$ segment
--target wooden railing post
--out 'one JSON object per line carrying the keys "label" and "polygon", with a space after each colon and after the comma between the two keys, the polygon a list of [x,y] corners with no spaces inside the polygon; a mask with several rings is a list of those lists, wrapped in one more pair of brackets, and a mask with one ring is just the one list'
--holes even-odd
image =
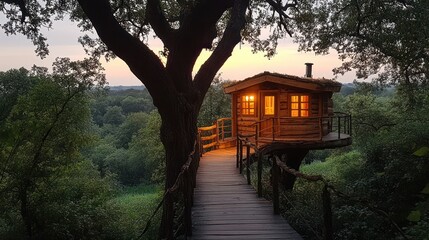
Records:
{"label": "wooden railing post", "polygon": [[352,136],[352,118],[350,114],[349,117],[349,135]]}
{"label": "wooden railing post", "polygon": [[272,162],[273,160],[272,169],[272,178],[273,198],[273,208],[274,214],[278,214],[280,213],[279,202],[279,186],[280,170],[279,166],[277,164],[277,158],[276,156],[272,156]]}
{"label": "wooden railing post", "polygon": [[250,146],[248,145],[246,145],[246,168],[247,184],[249,185],[251,184],[250,173]]}
{"label": "wooden railing post", "polygon": [[337,121],[338,127],[337,126],[338,135],[338,139],[340,139],[341,133],[341,121],[340,116],[337,117]]}
{"label": "wooden railing post", "polygon": [[224,140],[225,136],[225,127],[224,126],[225,122],[222,118],[222,142]]}
{"label": "wooden railing post", "polygon": [[240,142],[239,138],[237,135],[236,142],[236,168],[239,168],[239,156],[240,152],[239,148]]}
{"label": "wooden railing post", "polygon": [[258,197],[262,197],[262,172],[263,168],[262,163],[262,153],[260,152],[258,152],[257,159],[258,163],[257,184],[258,193]]}
{"label": "wooden railing post", "polygon": [[256,123],[255,136],[255,145],[258,146],[258,137],[260,129],[259,123],[260,122]]}
{"label": "wooden railing post", "polygon": [[243,141],[240,140],[239,143],[240,143],[239,145],[240,149],[239,158],[239,173],[242,174],[243,168]]}

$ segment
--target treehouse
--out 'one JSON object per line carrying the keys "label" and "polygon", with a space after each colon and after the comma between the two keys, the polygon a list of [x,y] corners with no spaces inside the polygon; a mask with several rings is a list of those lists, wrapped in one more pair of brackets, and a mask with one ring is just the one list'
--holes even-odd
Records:
{"label": "treehouse", "polygon": [[232,137],[242,136],[249,139],[258,146],[276,143],[281,143],[281,148],[291,148],[318,149],[342,147],[351,144],[351,118],[348,114],[333,112],[332,94],[341,90],[341,83],[327,79],[315,79],[311,77],[311,64],[307,64],[306,77],[302,77],[266,72],[262,73],[227,86],[224,89],[225,93],[232,94]]}

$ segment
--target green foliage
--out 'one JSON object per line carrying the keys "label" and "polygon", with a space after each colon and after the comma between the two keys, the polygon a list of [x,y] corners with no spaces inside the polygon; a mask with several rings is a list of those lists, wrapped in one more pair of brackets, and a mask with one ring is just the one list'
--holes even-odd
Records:
{"label": "green foliage", "polygon": [[429,12],[429,4],[426,0],[406,1],[373,1],[369,0],[357,1],[352,0],[332,1],[325,1],[307,0],[300,3],[297,19],[297,29],[296,38],[300,45],[300,49],[325,54],[332,48],[336,50],[343,61],[342,65],[333,71],[337,73],[343,73],[355,69],[358,78],[366,78],[371,75],[377,74],[377,81],[383,84],[390,83],[398,83],[408,89],[416,89],[422,85],[427,85],[427,76],[429,55],[427,51],[428,41],[427,35],[429,23],[426,17]]}
{"label": "green foliage", "polygon": [[231,99],[230,95],[225,94],[222,88],[230,82],[226,81],[221,81],[220,76],[215,78],[208,91],[205,97],[202,105],[200,111],[198,118],[198,126],[209,126],[213,124],[217,119],[225,117],[231,117]]}
{"label": "green foliage", "polygon": [[[115,206],[120,214],[117,217],[114,222],[118,234],[110,238],[113,239],[135,239],[140,235],[151,215],[155,209],[162,196],[161,188],[152,186],[139,185],[134,187],[126,187],[121,195],[111,200],[109,204]],[[160,221],[159,213],[153,221],[147,233],[145,234],[143,239],[156,239],[158,231],[158,225]]]}
{"label": "green foliage", "polygon": [[[385,213],[402,228],[411,239],[427,239],[428,234],[427,225],[427,216],[429,209],[427,202],[428,196],[424,193],[429,179],[429,157],[426,153],[429,137],[427,114],[428,96],[418,95],[419,103],[412,108],[407,101],[403,101],[401,92],[390,95],[382,91],[373,91],[367,86],[363,89],[359,86],[354,94],[345,96],[341,95],[337,96],[338,106],[344,111],[351,112],[353,120],[353,144],[350,149],[321,151],[309,155],[311,164],[302,166],[301,170],[306,173],[315,174],[321,174],[326,178],[339,190],[347,194],[352,198],[339,197],[333,194],[333,207],[335,235],[336,239],[392,239],[401,238],[399,232],[381,212]],[[296,184],[293,192],[287,195],[295,209],[287,209],[287,215],[292,216],[291,223],[297,223],[299,228],[306,235],[313,236],[322,229],[303,228],[305,225],[300,218],[307,216],[308,226],[317,226],[321,223],[319,219],[313,216],[320,214],[314,206],[306,206],[312,201],[320,206],[320,186],[299,180]],[[427,92],[427,89],[421,89],[420,92]]]}
{"label": "green foliage", "polygon": [[165,159],[165,153],[164,148],[159,137],[159,131],[161,124],[161,119],[157,111],[152,111],[148,116],[146,127],[139,130],[139,132],[133,137],[129,147],[130,151],[130,161],[136,163],[142,163],[145,172],[145,176],[147,180],[151,179],[152,181],[160,183],[164,180],[165,172],[164,173]]}
{"label": "green foliage", "polygon": [[110,106],[112,107],[107,107],[106,112],[103,117],[104,123],[107,124],[116,125],[120,125],[125,119],[125,115],[123,115],[122,110],[122,108],[118,106]]}
{"label": "green foliage", "polygon": [[[31,77],[28,71],[20,70],[21,78],[10,77],[14,70],[2,75],[0,86],[17,86],[1,93],[3,98],[15,94],[15,99],[5,120],[1,122],[2,132],[7,134],[1,134],[0,169],[0,204],[1,208],[0,219],[0,239],[20,239],[24,238],[47,239],[89,238],[94,239],[103,239],[103,228],[115,214],[104,204],[113,195],[114,187],[111,177],[100,178],[98,173],[89,162],[81,158],[80,149],[90,141],[89,127],[90,113],[86,92],[97,83],[104,84],[104,76],[100,75],[99,66],[88,60],[72,62],[67,59],[58,59],[54,64],[54,74],[48,74],[44,69],[34,68]],[[21,91],[17,83],[9,84],[22,79],[26,82],[32,82],[25,91]]]}
{"label": "green foliage", "polygon": [[125,121],[120,126],[120,130],[118,131],[116,145],[119,147],[128,148],[128,144],[132,141],[132,137],[136,135],[140,129],[142,129],[146,127],[146,123],[148,120],[149,116],[147,113],[143,112],[135,112],[137,113],[132,113],[126,116]]}

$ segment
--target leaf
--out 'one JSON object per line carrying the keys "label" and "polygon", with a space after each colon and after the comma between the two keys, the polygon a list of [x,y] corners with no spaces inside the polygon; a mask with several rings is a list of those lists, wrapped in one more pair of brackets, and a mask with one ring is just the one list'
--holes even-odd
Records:
{"label": "leaf", "polygon": [[429,183],[427,183],[425,187],[426,188],[422,188],[424,189],[419,193],[428,194],[429,194]]}
{"label": "leaf", "polygon": [[416,222],[420,221],[421,217],[421,212],[418,210],[414,211],[411,211],[407,218],[407,220],[412,222]]}
{"label": "leaf", "polygon": [[423,147],[422,147],[417,150],[413,153],[416,156],[421,157],[429,155],[429,147],[425,146]]}

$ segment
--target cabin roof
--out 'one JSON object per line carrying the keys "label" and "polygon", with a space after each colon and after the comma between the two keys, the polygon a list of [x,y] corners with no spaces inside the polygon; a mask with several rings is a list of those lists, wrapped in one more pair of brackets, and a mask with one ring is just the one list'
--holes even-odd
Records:
{"label": "cabin roof", "polygon": [[269,82],[276,83],[282,85],[295,87],[310,90],[316,91],[331,92],[339,92],[341,88],[342,84],[336,81],[330,79],[320,78],[316,79],[314,78],[300,77],[291,75],[266,72],[264,72],[245,79],[231,84],[225,87],[224,88],[225,93],[231,93],[242,90],[249,87],[260,84],[264,82]]}

